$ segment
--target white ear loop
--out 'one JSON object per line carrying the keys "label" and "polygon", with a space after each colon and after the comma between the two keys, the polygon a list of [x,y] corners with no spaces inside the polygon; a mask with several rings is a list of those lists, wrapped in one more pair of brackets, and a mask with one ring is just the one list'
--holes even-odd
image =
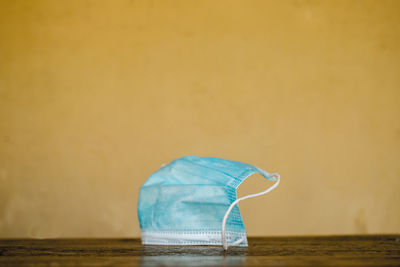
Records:
{"label": "white ear loop", "polygon": [[[228,250],[228,245],[226,241],[226,237],[225,228],[227,219],[231,211],[236,204],[241,201],[246,199],[255,197],[263,195],[268,193],[274,189],[279,185],[280,179],[280,175],[276,173],[271,174],[267,176],[269,177],[275,177],[274,179],[276,182],[270,187],[266,190],[259,193],[251,194],[240,198],[234,201],[230,206],[226,212],[223,219],[222,224],[222,242],[224,250]],[[233,246],[240,244],[243,240],[244,239],[240,239],[232,243]]]}

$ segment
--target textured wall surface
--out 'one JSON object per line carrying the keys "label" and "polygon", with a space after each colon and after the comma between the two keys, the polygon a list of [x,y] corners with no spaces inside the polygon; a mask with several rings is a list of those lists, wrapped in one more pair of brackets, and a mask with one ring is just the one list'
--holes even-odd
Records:
{"label": "textured wall surface", "polygon": [[[184,155],[215,156],[252,163],[270,172],[280,172],[282,184],[269,194],[240,204],[249,235],[282,235],[372,233],[399,233],[400,226],[400,1],[122,1],[54,1],[6,0],[0,2],[0,237],[93,237],[136,236],[140,234],[136,213],[138,190],[147,177],[162,164]],[[259,191],[269,185],[263,178],[254,175],[240,189],[240,194]]]}

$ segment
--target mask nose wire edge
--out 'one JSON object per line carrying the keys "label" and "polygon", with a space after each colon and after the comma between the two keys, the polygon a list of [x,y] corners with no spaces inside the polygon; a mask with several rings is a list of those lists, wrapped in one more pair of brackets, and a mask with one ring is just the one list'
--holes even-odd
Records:
{"label": "mask nose wire edge", "polygon": [[[228,245],[226,241],[226,235],[225,230],[226,226],[226,222],[229,215],[234,206],[238,204],[241,201],[247,199],[252,198],[263,195],[268,193],[274,189],[279,185],[280,181],[280,175],[277,173],[272,173],[274,174],[269,174],[268,177],[270,178],[274,177],[275,183],[267,189],[264,191],[257,193],[248,195],[235,200],[230,206],[227,210],[224,216],[222,223],[222,243],[224,250],[228,250]],[[236,241],[232,244],[236,245]]]}

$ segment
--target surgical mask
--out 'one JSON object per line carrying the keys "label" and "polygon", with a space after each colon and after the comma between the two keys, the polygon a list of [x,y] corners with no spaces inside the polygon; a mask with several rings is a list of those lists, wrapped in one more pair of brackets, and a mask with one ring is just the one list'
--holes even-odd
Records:
{"label": "surgical mask", "polygon": [[[280,177],[277,173],[270,174],[259,168],[245,163],[217,158],[208,157],[186,156],[173,161],[151,175],[141,187],[138,205],[138,216],[140,224],[142,244],[151,245],[222,245],[226,249],[230,246],[248,246],[243,220],[237,204],[242,200],[266,194],[278,186]],[[259,193],[248,195],[237,199],[237,188],[245,179],[255,173],[259,173],[269,180],[276,182],[266,190]]]}

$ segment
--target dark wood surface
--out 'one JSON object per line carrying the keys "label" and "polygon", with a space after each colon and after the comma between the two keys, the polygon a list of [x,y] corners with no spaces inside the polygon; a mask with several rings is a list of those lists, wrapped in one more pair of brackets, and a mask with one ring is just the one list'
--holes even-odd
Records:
{"label": "dark wood surface", "polygon": [[365,236],[338,236],[316,237],[283,237],[249,238],[249,248],[231,247],[226,253],[220,246],[142,246],[139,239],[44,239],[40,240],[30,239],[0,239],[0,266],[153,266],[400,266],[400,235],[369,235]]}

